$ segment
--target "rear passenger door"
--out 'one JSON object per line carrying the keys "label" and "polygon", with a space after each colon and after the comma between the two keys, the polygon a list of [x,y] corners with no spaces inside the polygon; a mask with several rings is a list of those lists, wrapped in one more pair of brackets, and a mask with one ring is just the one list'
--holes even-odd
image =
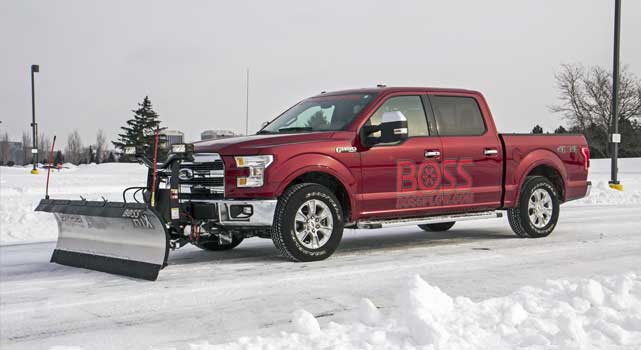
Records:
{"label": "rear passenger door", "polygon": [[474,94],[450,93],[429,94],[429,99],[433,109],[436,127],[442,143],[443,152],[441,189],[443,197],[442,205],[445,211],[469,211],[493,209],[500,208],[502,176],[502,155],[500,141],[492,123],[492,128],[488,127],[487,122],[489,114],[484,101],[478,101]]}

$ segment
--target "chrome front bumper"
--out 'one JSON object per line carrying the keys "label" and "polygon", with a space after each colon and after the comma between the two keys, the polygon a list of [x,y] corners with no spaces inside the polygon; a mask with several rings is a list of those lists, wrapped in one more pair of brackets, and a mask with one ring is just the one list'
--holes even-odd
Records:
{"label": "chrome front bumper", "polygon": [[[266,200],[248,200],[244,201],[240,200],[222,200],[216,201],[219,219],[219,225],[224,226],[248,226],[261,227],[272,226],[277,203],[277,199],[270,199]],[[233,210],[239,207],[251,207],[251,215],[247,217],[234,217]]]}

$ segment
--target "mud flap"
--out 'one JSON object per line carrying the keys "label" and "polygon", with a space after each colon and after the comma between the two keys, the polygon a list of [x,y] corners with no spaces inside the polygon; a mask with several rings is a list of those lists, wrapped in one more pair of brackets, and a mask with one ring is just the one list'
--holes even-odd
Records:
{"label": "mud flap", "polygon": [[83,268],[148,280],[156,280],[160,269],[166,266],[168,254],[168,234],[164,224],[157,212],[145,204],[116,202],[43,199],[35,210],[53,213],[58,224],[59,236],[56,247],[50,261],[64,265]]}

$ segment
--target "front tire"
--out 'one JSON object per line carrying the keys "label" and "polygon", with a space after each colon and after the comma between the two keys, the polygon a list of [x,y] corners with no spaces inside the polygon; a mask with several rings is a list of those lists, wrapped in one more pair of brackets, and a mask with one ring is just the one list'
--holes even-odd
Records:
{"label": "front tire", "polygon": [[558,193],[554,186],[547,178],[540,176],[533,176],[527,178],[523,185],[522,190],[517,207],[508,209],[508,220],[511,227],[515,234],[520,237],[535,238],[545,237],[551,234],[557,223],[560,210],[560,202]]}
{"label": "front tire", "polygon": [[273,242],[283,256],[293,261],[314,261],[323,260],[332,255],[337,248],[342,237],[344,223],[341,206],[335,195],[324,186],[313,183],[301,183],[289,187],[283,194],[279,200],[276,209],[273,226],[271,232]]}
{"label": "front tire", "polygon": [[445,223],[426,224],[418,225],[418,227],[425,231],[430,232],[441,232],[446,231],[453,227],[455,223],[456,222],[443,222]]}

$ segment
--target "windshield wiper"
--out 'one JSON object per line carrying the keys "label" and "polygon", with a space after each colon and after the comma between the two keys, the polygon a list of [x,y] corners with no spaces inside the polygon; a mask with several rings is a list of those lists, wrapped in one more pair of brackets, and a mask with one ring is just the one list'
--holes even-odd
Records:
{"label": "windshield wiper", "polygon": [[274,134],[277,133],[272,131],[266,130],[261,130],[256,133],[257,135],[264,134]]}
{"label": "windshield wiper", "polygon": [[313,128],[311,127],[288,127],[284,128],[279,128],[278,130],[279,132],[284,131],[313,131]]}

